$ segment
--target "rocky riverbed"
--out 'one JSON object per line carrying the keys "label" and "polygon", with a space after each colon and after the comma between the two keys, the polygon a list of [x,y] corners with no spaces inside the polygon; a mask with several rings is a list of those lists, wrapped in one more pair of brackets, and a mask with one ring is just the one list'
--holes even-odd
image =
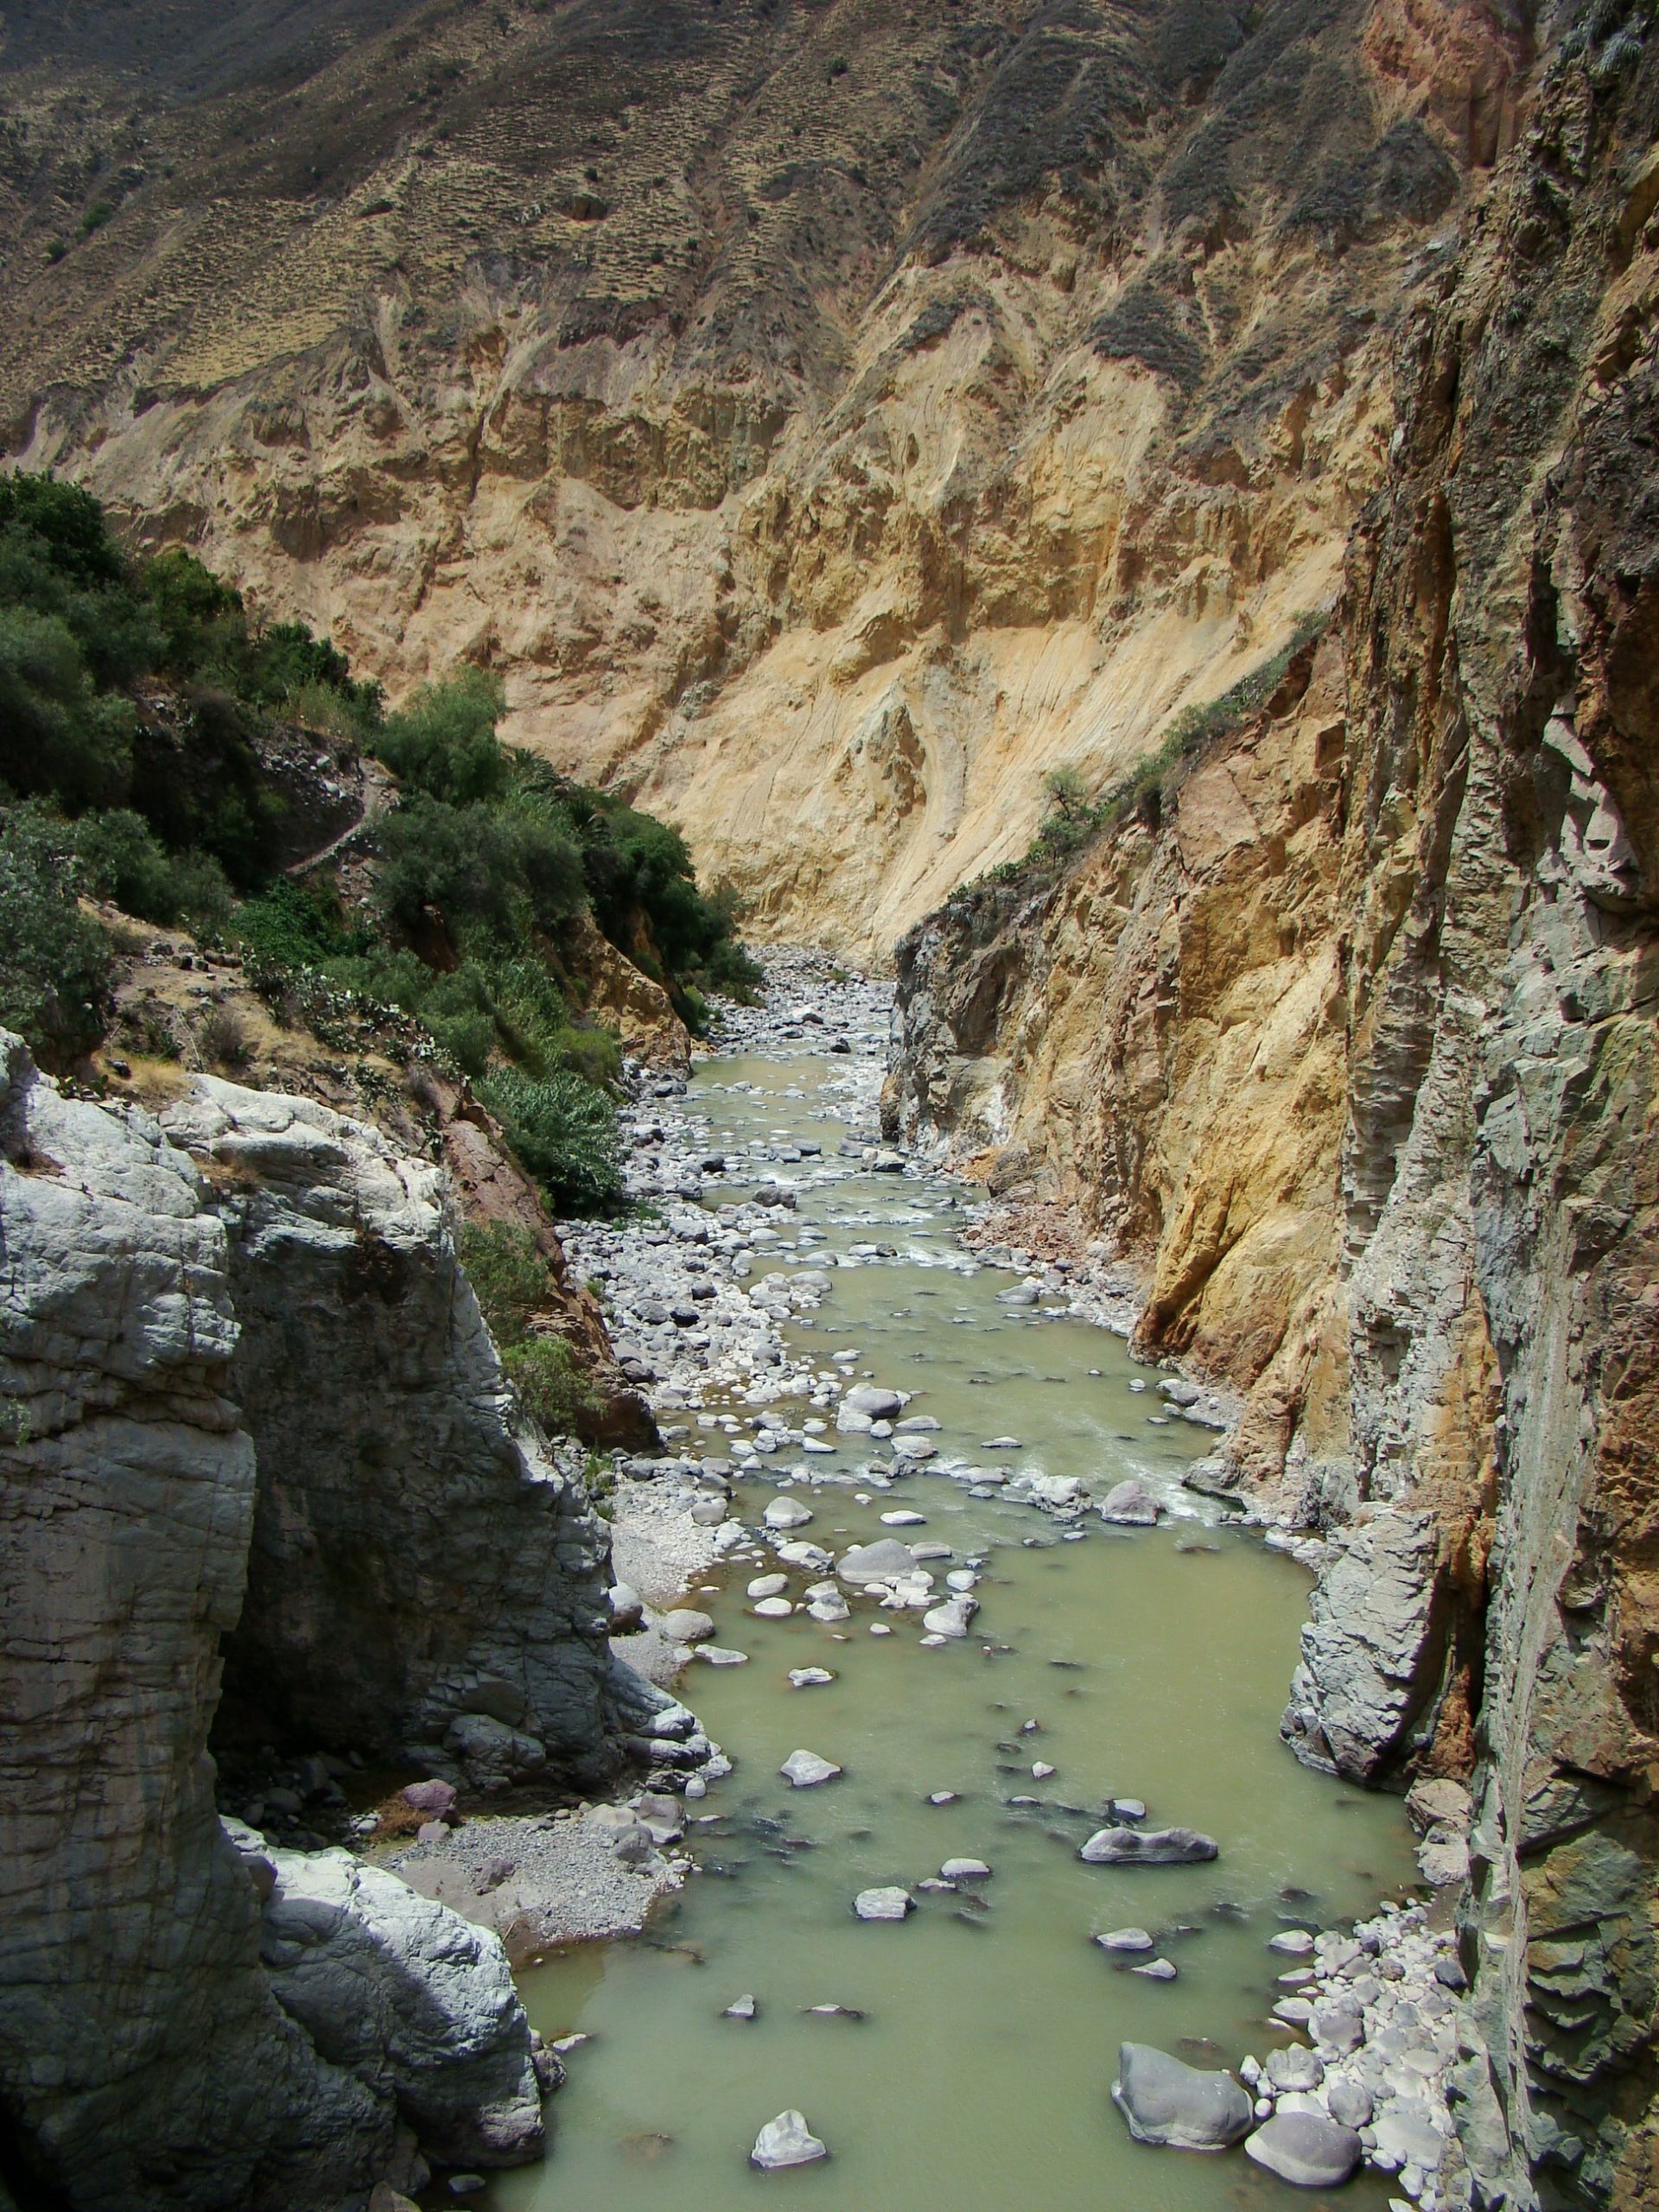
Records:
{"label": "rocky riverbed", "polygon": [[[760,1642],[802,1630],[815,1639],[784,1672],[791,1694],[832,1690],[839,1670],[820,1638],[899,1635],[921,1649],[1001,1648],[976,1621],[995,1550],[938,1541],[930,1491],[1030,1515],[1024,1546],[1117,1540],[1173,1522],[1192,1556],[1212,1552],[1220,1506],[1204,1496],[1205,1458],[1190,1451],[1164,1471],[1097,1477],[1046,1471],[1016,1434],[988,1434],[969,1452],[942,1439],[938,1394],[858,1327],[822,1347],[811,1336],[859,1270],[914,1268],[929,1221],[928,1265],[941,1276],[998,1282],[994,1305],[1020,1327],[1085,1323],[1123,1338],[1134,1325],[1133,1286],[1096,1255],[1064,1251],[934,1179],[907,1220],[909,1190],[925,1169],[882,1143],[877,1118],[889,995],[810,954],[775,959],[764,1006],[729,1012],[716,1065],[696,1085],[644,1074],[626,1116],[637,1217],[624,1224],[574,1224],[563,1233],[572,1270],[600,1294],[625,1371],[651,1395],[666,1446],[661,1455],[617,1455],[612,1497],[616,1649],[654,1681],[678,1683],[686,1699],[755,1661]],[[1282,1924],[1263,1942],[1259,2038],[1230,2053],[1253,2158],[1282,2179],[1332,2183],[1363,2161],[1430,2212],[1465,2195],[1446,2095],[1459,2058],[1456,1991],[1462,1980],[1449,1934],[1420,1905],[1389,1906],[1343,1926]],[[575,1937],[640,1929],[652,1905],[725,1866],[732,1828],[723,1752],[660,1764],[630,1803],[472,1823],[399,1856],[406,1877],[507,1933],[515,1958],[531,1961]],[[1123,1385],[1153,1441],[1223,1428],[1232,1409],[1173,1370],[1145,1369]],[[1051,1807],[1052,1764],[1033,1758],[1005,1802],[1015,1819],[1097,1812],[1132,1846],[1118,1858],[1160,1857],[1141,1801]],[[1109,1957],[1152,1986],[1182,1973],[1181,1929],[1106,1929]],[[859,1919],[906,1918],[932,1888],[957,1894],[964,1878],[910,1869],[903,1881],[869,1884],[845,1905]],[[797,1794],[842,1788],[840,1761],[798,1744],[781,1765]],[[748,1066],[798,1057],[821,1065],[779,1088]],[[836,1541],[834,1527],[862,1509],[875,1522],[862,1545]],[[1419,1823],[1444,1847],[1459,1808],[1434,1806]],[[1310,1540],[1268,1529],[1267,1539],[1312,1564]],[[749,1625],[736,1637],[717,1625],[740,1595]],[[798,1733],[836,1751],[804,1718]]]}

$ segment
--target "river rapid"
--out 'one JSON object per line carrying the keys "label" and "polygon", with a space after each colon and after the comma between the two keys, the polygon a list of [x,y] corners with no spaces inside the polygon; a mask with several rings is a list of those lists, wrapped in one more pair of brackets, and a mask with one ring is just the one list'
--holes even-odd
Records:
{"label": "river rapid", "polygon": [[[548,2164],[493,2179],[484,2201],[498,2212],[602,2204],[706,2212],[797,2192],[826,2212],[999,2212],[1100,2203],[1183,2212],[1300,2196],[1235,2152],[1212,2158],[1136,2145],[1107,2096],[1121,2040],[1149,2042],[1203,2067],[1236,2066],[1292,2040],[1270,2011],[1299,1962],[1268,1947],[1275,1933],[1348,1923],[1416,1878],[1402,1805],[1309,1772],[1277,1734],[1308,1592],[1308,1572],[1179,1479],[1215,1440],[1159,1398],[1158,1374],[1053,1294],[1010,1303],[1017,1275],[978,1263],[959,1239],[974,1194],[917,1163],[875,1172],[879,1027],[867,995],[838,1054],[789,1005],[823,969],[796,969],[731,1049],[699,1065],[686,1097],[647,1102],[663,1133],[643,1176],[716,1221],[775,1177],[795,1203],[724,1217],[739,1246],[713,1258],[724,1302],[768,1285],[783,1368],[739,1389],[720,1329],[704,1330],[702,1386],[686,1389],[689,1331],[668,1320],[677,1365],[639,1344],[683,1460],[707,1453],[730,1485],[723,1560],[696,1576],[683,1602],[713,1616],[716,1647],[745,1662],[690,1665],[678,1687],[734,1765],[684,1807],[694,1871],[637,1939],[573,1948],[520,1975],[532,2023],[549,2038],[585,2034],[550,2112]],[[823,1572],[776,1561],[778,1541],[845,1548],[889,1537],[950,1549],[924,1567],[977,1579],[968,1634],[928,1640],[922,1615],[851,1592],[849,1618],[817,1620],[800,1603]],[[1085,1865],[1077,1853],[1116,1800],[1141,1800],[1148,1822],[1205,1830],[1221,1847],[1212,1864],[1141,1867]],[[1108,1528],[1095,1513],[1017,1502],[1027,1477],[1077,1477],[1093,1499],[1136,1477],[1165,1509],[1157,1528]],[[910,1394],[904,1413],[940,1424],[907,1434],[934,1456],[908,1464],[879,1435],[836,1430],[838,1393],[861,1378]],[[776,2175],[747,2163],[758,2129],[791,2107],[830,2147],[826,2162]],[[904,1922],[861,1923],[855,1896],[884,1885],[907,1889],[916,1907]],[[768,1571],[787,1572],[788,1618],[757,1618],[747,1585]],[[839,1778],[796,1789],[778,1770],[802,1748],[841,1766]],[[763,1510],[779,1497],[800,1501],[812,1519],[766,1541]],[[1151,1948],[1110,1953],[1091,1939],[1126,1927],[1147,1930]],[[989,1875],[929,1889],[950,1858],[982,1859]],[[576,1232],[575,1263],[600,1268],[617,1243]],[[1384,2183],[1363,2173],[1344,2194],[1381,2209]],[[780,1294],[804,1268],[829,1286],[794,1302]],[[684,1157],[728,1163],[677,1185]],[[834,1679],[797,1688],[804,1668]]]}

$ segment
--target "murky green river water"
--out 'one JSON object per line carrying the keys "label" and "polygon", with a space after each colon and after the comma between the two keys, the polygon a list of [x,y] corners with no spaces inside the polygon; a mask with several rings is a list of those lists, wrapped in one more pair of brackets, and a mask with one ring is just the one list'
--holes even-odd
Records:
{"label": "murky green river water", "polygon": [[[1229,2063],[1281,2040],[1264,2022],[1284,1960],[1264,1947],[1283,1923],[1317,1925],[1362,1911],[1414,1874],[1401,1805],[1309,1774],[1276,1736],[1308,1586],[1305,1571],[1181,1500],[1174,1478],[1209,1440],[1127,1387],[1140,1370],[1106,1332],[998,1306],[1005,1273],[959,1274],[945,1184],[858,1176],[804,1194],[797,1221],[827,1230],[834,1249],[880,1240],[904,1258],[844,1270],[798,1347],[861,1349],[858,1363],[940,1419],[939,1453],[1088,1477],[1096,1495],[1126,1473],[1145,1478],[1192,1516],[1154,1531],[1090,1531],[1076,1543],[1029,1508],[971,1497],[944,1475],[916,1472],[861,1506],[848,1486],[804,1493],[816,1517],[799,1535],[835,1548],[885,1535],[878,1515],[902,1503],[927,1516],[903,1535],[987,1560],[969,1639],[924,1649],[918,1618],[858,1605],[843,1628],[754,1619],[743,1591],[755,1564],[707,1578],[720,1643],[751,1654],[744,1668],[694,1667],[684,1691],[738,1766],[697,1810],[717,1817],[692,1833],[703,1868],[640,1940],[580,1951],[524,1974],[530,2015],[543,2033],[589,2032],[550,2111],[549,2162],[493,2183],[492,2212],[607,2205],[632,2212],[711,2212],[786,2195],[829,2212],[1024,2212],[1028,2206],[1195,2212],[1294,2196],[1236,2153],[1213,2158],[1135,2147],[1107,2098],[1120,2039],[1147,2040],[1202,2063]],[[842,1133],[820,1086],[845,1075],[844,1060],[714,1062],[696,1086],[718,1146],[786,1131],[834,1147]],[[1220,1840],[1218,1861],[1187,1869],[1089,1867],[1075,1853],[1110,1795],[1145,1799],[1152,1822],[1198,1826]],[[832,2152],[823,2165],[764,2176],[745,2163],[758,2127],[797,2106]],[[1179,1977],[1161,1984],[1135,1976],[1089,1939],[1126,1923],[1152,1930]],[[910,1886],[919,1908],[905,1923],[861,1924],[850,1911],[857,1891],[885,1883]],[[969,1897],[915,1890],[952,1855],[982,1857],[995,1871]],[[841,1763],[842,1780],[797,1792],[776,1771],[798,1746]],[[785,1670],[813,1664],[834,1670],[830,1687],[793,1690]],[[1363,2178],[1344,2196],[1378,2212],[1386,2193]],[[753,1523],[774,1485],[753,1484],[738,1508]],[[720,2017],[744,1993],[760,2006],[749,2024]],[[804,2008],[833,2002],[866,2017],[811,2017]],[[861,1462],[868,1440],[844,1438],[838,1462]],[[1011,1433],[1022,1448],[988,1456],[982,1440]]]}

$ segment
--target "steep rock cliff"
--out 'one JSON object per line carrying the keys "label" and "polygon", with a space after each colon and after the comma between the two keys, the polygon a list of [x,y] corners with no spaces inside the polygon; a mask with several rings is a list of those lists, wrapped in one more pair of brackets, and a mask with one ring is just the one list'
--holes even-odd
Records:
{"label": "steep rock cliff", "polygon": [[1659,450],[1656,450],[1659,57],[1604,10],[1548,69],[1527,133],[1451,267],[1402,331],[1389,473],[1351,543],[1336,633],[1255,724],[1214,745],[1184,780],[1050,880],[965,895],[913,933],[899,956],[907,1039],[888,1103],[894,1119],[983,1150],[998,1185],[1052,1202],[1143,1270],[1142,1347],[1180,1354],[1249,1393],[1227,1459],[1240,1497],[1323,1530],[1329,1543],[1284,1726],[1299,1754],[1363,1779],[1471,1772],[1477,1801],[1462,1923],[1474,1986],[1459,2096],[1476,2184],[1491,2200],[1650,2202],[1654,2186],[1656,1611],[1651,1437],[1655,1419],[1655,670],[1659,659]]}
{"label": "steep rock cliff", "polygon": [[194,6],[136,25],[118,0],[90,0],[69,16],[19,15],[0,59],[15,123],[0,146],[0,279],[15,309],[0,337],[0,411],[10,453],[71,471],[121,510],[195,545],[272,612],[304,614],[396,690],[467,656],[504,672],[514,736],[590,779],[620,783],[686,827],[706,879],[728,874],[753,904],[753,926],[887,956],[894,935],[965,877],[1021,849],[1055,765],[1103,779],[1152,746],[1171,711],[1223,690],[1335,589],[1348,529],[1382,470],[1392,329],[1516,129],[1533,38],[1524,6],[1391,0],[990,0],[921,8],[901,0],[620,0],[238,10],[209,27]]}
{"label": "steep rock cliff", "polygon": [[417,2152],[486,2164],[537,2155],[542,2126],[526,2024],[499,1942],[341,1854],[268,1853],[220,1826],[207,1747],[225,1664],[245,1711],[365,1751],[435,1735],[439,1758],[598,1772],[659,1694],[614,1674],[602,1639],[601,1531],[537,1441],[514,1434],[499,1364],[453,1252],[436,1172],[327,1109],[205,1082],[169,1115],[207,1172],[146,1113],[66,1098],[7,1037],[0,1085],[0,1273],[5,1297],[0,1464],[0,1600],[5,1619],[0,1804],[0,2126],[8,2172],[92,2208],[330,2208],[412,2169]]}

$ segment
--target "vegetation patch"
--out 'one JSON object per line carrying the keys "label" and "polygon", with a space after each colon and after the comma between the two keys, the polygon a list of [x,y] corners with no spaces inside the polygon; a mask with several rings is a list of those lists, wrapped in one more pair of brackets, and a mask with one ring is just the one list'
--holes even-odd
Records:
{"label": "vegetation patch", "polygon": [[461,1237],[461,1257],[502,1360],[503,1367],[525,1413],[549,1435],[574,1434],[582,1415],[599,1410],[599,1403],[568,1342],[540,1325],[555,1290],[549,1268],[528,1230],[493,1223],[465,1224]]}
{"label": "vegetation patch", "polygon": [[[622,1069],[617,1037],[584,1020],[563,952],[567,925],[585,912],[610,941],[663,986],[690,1027],[706,1029],[710,995],[750,995],[760,974],[741,945],[731,891],[702,891],[680,834],[617,798],[575,785],[498,737],[505,699],[497,677],[469,666],[388,713],[379,686],[355,679],[345,655],[301,623],[259,623],[238,594],[182,549],[134,560],[118,544],[95,499],[47,475],[0,478],[0,916],[10,948],[0,962],[0,1018],[22,1030],[48,1066],[65,1071],[99,1043],[109,1014],[111,941],[78,902],[81,893],[149,922],[240,946],[249,981],[279,1015],[334,1050],[429,1058],[475,1082],[551,1204],[570,1210],[613,1205],[622,1190],[613,1096]],[[354,838],[370,865],[371,897],[344,902],[335,883],[284,874],[286,798],[273,757],[298,726],[340,758],[371,751],[398,778],[397,801]],[[195,1041],[219,1065],[240,1065],[247,1042],[228,1035]]]}
{"label": "vegetation patch", "polygon": [[1173,719],[1158,748],[1103,793],[1093,795],[1077,772],[1069,766],[1049,771],[1044,779],[1049,807],[1031,845],[1020,858],[1001,863],[953,893],[946,908],[958,913],[976,908],[986,894],[1005,887],[1032,893],[1053,880],[1067,861],[1132,813],[1159,819],[1168,788],[1189,762],[1219,740],[1233,734],[1266,705],[1299,654],[1322,633],[1329,618],[1323,611],[1300,617],[1286,645],[1215,700],[1184,709]]}

